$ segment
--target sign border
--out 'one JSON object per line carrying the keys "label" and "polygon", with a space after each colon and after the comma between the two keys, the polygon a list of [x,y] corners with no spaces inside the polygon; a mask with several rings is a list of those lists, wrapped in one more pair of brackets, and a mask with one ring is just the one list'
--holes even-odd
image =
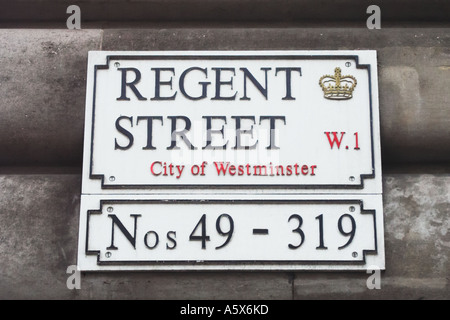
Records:
{"label": "sign border", "polygon": [[[289,54],[285,55],[281,54],[255,55],[256,54],[244,55],[240,54],[236,55],[163,55],[159,54],[155,55],[106,55],[106,64],[102,65],[98,64],[94,65],[94,79],[93,92],[91,134],[90,140],[91,144],[90,149],[89,180],[101,180],[101,190],[121,190],[169,189],[183,189],[187,188],[198,189],[202,189],[213,188],[226,190],[227,189],[313,189],[356,189],[360,190],[364,189],[364,179],[375,179],[375,163],[373,129],[372,77],[370,64],[359,64],[359,55],[332,55],[328,54],[322,55]],[[356,69],[367,69],[368,73],[369,94],[371,150],[371,158],[372,172],[368,174],[360,174],[360,184],[331,184],[309,185],[275,184],[271,185],[253,184],[248,185],[240,184],[172,184],[129,184],[125,185],[121,184],[105,184],[105,175],[101,174],[93,173],[93,160],[95,121],[97,71],[109,69],[111,60],[200,60],[204,59],[211,60],[267,60],[271,59],[276,60],[289,59],[310,60],[328,60],[330,59],[351,60],[355,61]]]}
{"label": "sign border", "polygon": [[[366,255],[378,255],[377,219],[376,209],[364,209],[363,200],[356,200],[352,199],[344,200],[155,200],[143,199],[139,200],[121,199],[100,200],[99,209],[87,210],[85,242],[85,256],[97,256],[97,266],[157,266],[170,268],[176,265],[201,267],[206,266],[238,266],[243,265],[250,266],[276,266],[281,264],[293,266],[318,265],[366,265]],[[89,228],[90,216],[93,214],[102,214],[103,207],[107,205],[122,204],[124,203],[139,204],[163,204],[167,205],[178,204],[272,204],[351,204],[360,206],[360,214],[369,214],[373,215],[374,229],[374,240],[375,248],[372,250],[362,250],[362,259],[349,261],[344,261],[340,260],[336,261],[332,260],[328,261],[308,260],[217,260],[201,261],[185,260],[167,261],[163,260],[153,261],[100,261],[100,250],[89,250]]]}

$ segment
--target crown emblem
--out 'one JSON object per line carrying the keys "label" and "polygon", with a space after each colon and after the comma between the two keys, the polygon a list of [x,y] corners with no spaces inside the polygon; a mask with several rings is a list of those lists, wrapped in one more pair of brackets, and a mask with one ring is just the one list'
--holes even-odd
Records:
{"label": "crown emblem", "polygon": [[336,69],[335,67],[335,72],[334,76],[329,75],[325,75],[320,78],[319,83],[324,93],[324,98],[332,100],[347,100],[352,98],[353,91],[357,84],[356,78],[350,75],[342,76],[341,74],[341,70],[338,66]]}

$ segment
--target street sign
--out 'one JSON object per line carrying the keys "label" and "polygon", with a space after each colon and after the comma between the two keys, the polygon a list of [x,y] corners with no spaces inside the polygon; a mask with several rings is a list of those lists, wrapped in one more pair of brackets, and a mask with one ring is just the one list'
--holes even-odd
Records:
{"label": "street sign", "polygon": [[78,264],[84,270],[284,270],[363,270],[372,265],[384,268],[383,226],[382,219],[378,214],[381,210],[381,197],[363,196],[361,200],[341,199],[335,196],[325,201],[316,195],[313,199],[304,197],[294,200],[277,199],[265,200],[162,200],[141,196],[131,200],[123,196],[118,196],[105,200],[98,196],[88,196],[82,207],[81,222],[86,227],[80,238],[81,259]]}
{"label": "street sign", "polygon": [[338,190],[366,193],[381,193],[376,56],[373,51],[329,52],[271,52],[91,52],[89,58],[86,116],[83,193],[114,193],[118,192],[143,193],[156,189],[178,190],[195,189],[211,190],[266,189],[332,193]]}
{"label": "street sign", "polygon": [[78,260],[80,271],[110,270],[366,270],[373,266],[384,270],[384,245],[376,51],[244,51],[218,52],[171,51],[167,52],[90,52],[88,66],[85,132]]}

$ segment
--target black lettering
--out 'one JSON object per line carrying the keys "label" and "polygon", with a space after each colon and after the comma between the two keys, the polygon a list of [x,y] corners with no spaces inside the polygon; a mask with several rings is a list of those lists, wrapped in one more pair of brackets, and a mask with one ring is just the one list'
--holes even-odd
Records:
{"label": "black lettering", "polygon": [[171,242],[172,245],[170,247],[168,243],[166,245],[166,249],[173,250],[171,249],[175,249],[177,244],[175,238],[176,240],[176,232],[174,231],[169,231],[167,234],[167,240]]}
{"label": "black lettering", "polygon": [[280,149],[279,147],[275,145],[275,134],[276,130],[275,126],[276,120],[282,120],[284,123],[285,126],[286,124],[285,116],[261,116],[260,119],[260,125],[262,120],[270,120],[270,144],[266,149],[270,150],[273,149]]}
{"label": "black lettering", "polygon": [[[135,68],[119,68],[119,69],[122,73],[121,92],[121,96],[116,100],[121,101],[131,101],[129,100],[131,99],[126,96],[126,87],[129,87],[133,92],[139,100],[147,100],[147,98],[143,97],[140,93],[136,87],[136,84],[139,83],[139,82],[141,78],[141,74],[139,70]],[[132,82],[127,82],[127,71],[131,71],[135,73],[135,78]]]}
{"label": "black lettering", "polygon": [[[144,242],[145,246],[149,249],[153,249],[156,248],[159,243],[159,238],[158,234],[154,231],[151,231],[147,232],[144,238]],[[148,239],[149,235],[154,235],[155,239],[155,243],[153,245],[149,245]]]}
{"label": "black lettering", "polygon": [[130,121],[131,125],[132,128],[133,126],[133,117],[120,116],[116,121],[115,124],[117,130],[128,138],[129,142],[126,146],[122,146],[118,144],[117,139],[115,139],[115,150],[117,149],[122,150],[126,150],[130,148],[133,145],[134,139],[133,135],[127,130],[123,128],[120,124],[120,120],[126,119]]}
{"label": "black lettering", "polygon": [[243,119],[252,120],[254,125],[255,123],[256,125],[255,117],[253,116],[232,116],[231,118],[235,119],[236,127],[236,143],[234,148],[232,149],[242,149],[247,150],[256,149],[257,144],[258,140],[251,146],[242,146],[241,137],[242,134],[251,134],[252,139],[253,137],[253,124],[249,129],[243,130],[245,129],[241,129],[241,120]]}
{"label": "black lettering", "polygon": [[[197,148],[195,147],[194,147],[186,136],[186,133],[190,130],[191,126],[191,122],[189,118],[184,116],[168,116],[169,119],[171,119],[171,125],[172,123],[171,132],[171,145],[166,149],[169,150],[176,150],[180,149],[177,145],[176,137],[179,136],[182,140],[191,150],[195,150]],[[185,125],[184,129],[180,130],[177,131],[177,121],[180,120],[184,121]]]}
{"label": "black lettering", "polygon": [[175,92],[172,96],[168,97],[161,97],[161,95],[160,90],[162,85],[169,85],[172,90],[172,77],[170,77],[170,80],[166,81],[161,81],[161,71],[165,71],[172,72],[175,76],[175,72],[174,68],[151,68],[155,73],[155,97],[151,98],[151,100],[175,100],[175,99],[177,92]]}
{"label": "black lettering", "polygon": [[262,86],[255,78],[250,72],[247,68],[240,68],[240,70],[244,72],[244,96],[239,100],[250,100],[250,99],[247,95],[247,77],[253,83],[260,93],[264,96],[267,101],[268,98],[268,70],[271,70],[271,68],[261,68],[265,73],[265,87]]}
{"label": "black lettering", "polygon": [[157,120],[161,121],[161,124],[163,124],[163,118],[159,116],[140,116],[137,118],[137,122],[136,124],[138,125],[140,120],[146,120],[147,122],[147,145],[141,149],[145,150],[153,150],[157,149],[152,145],[152,134],[153,120]]}
{"label": "black lettering", "polygon": [[212,120],[223,120],[225,124],[227,124],[226,117],[224,116],[203,116],[204,119],[206,119],[206,123],[207,137],[206,146],[202,148],[205,149],[221,149],[225,150],[228,143],[228,140],[224,145],[220,146],[212,146],[212,134],[221,134],[223,139],[225,137],[224,134],[224,126],[223,124],[220,130],[216,129],[212,130]]}
{"label": "black lettering", "polygon": [[117,225],[122,233],[127,239],[130,242],[134,249],[136,249],[136,242],[137,222],[137,218],[141,216],[142,215],[136,214],[132,214],[129,216],[134,218],[134,236],[131,235],[131,234],[117,217],[116,215],[112,214],[111,214],[107,216],[112,219],[112,222],[111,244],[107,249],[108,250],[115,250],[119,249],[114,245],[114,233],[115,229],[114,226]]}
{"label": "black lettering", "polygon": [[203,99],[207,97],[207,86],[212,83],[208,82],[199,82],[199,83],[202,87],[202,93],[199,97],[194,97],[188,94],[185,90],[185,78],[188,73],[195,70],[203,72],[207,77],[207,70],[205,67],[204,69],[197,67],[191,67],[193,68],[186,69],[181,75],[179,81],[179,87],[182,94],[187,98],[191,100],[199,100]]}
{"label": "black lettering", "polygon": [[291,79],[292,79],[291,75],[292,71],[296,71],[299,72],[300,76],[302,76],[301,69],[302,68],[291,68],[285,67],[287,68],[276,68],[275,77],[279,71],[283,72],[284,71],[286,75],[286,96],[281,100],[295,100],[291,93]]}
{"label": "black lettering", "polygon": [[233,72],[234,77],[236,75],[235,70],[234,68],[211,68],[216,72],[215,93],[215,97],[211,98],[211,100],[235,100],[237,92],[235,92],[233,96],[231,96],[225,97],[221,96],[221,86],[226,85],[227,85],[231,86],[231,90],[233,90],[233,77],[228,81],[222,81],[221,78],[221,73],[222,71],[226,71]]}

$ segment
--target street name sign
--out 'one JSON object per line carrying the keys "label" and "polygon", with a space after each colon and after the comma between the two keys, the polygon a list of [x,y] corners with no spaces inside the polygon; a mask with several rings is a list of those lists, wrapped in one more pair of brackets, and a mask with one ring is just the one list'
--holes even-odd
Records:
{"label": "street name sign", "polygon": [[367,268],[370,262],[384,268],[381,168],[376,51],[237,51],[89,52],[79,252],[79,265],[82,270],[104,270],[283,269],[354,270]]}
{"label": "street name sign", "polygon": [[92,52],[89,61],[83,194],[117,192],[145,193],[152,189],[184,189],[189,188],[209,190],[268,189],[318,190],[322,192],[340,190],[362,191],[375,193],[381,191],[376,66],[374,52],[347,53],[243,52],[225,53],[221,52],[117,53]]}

